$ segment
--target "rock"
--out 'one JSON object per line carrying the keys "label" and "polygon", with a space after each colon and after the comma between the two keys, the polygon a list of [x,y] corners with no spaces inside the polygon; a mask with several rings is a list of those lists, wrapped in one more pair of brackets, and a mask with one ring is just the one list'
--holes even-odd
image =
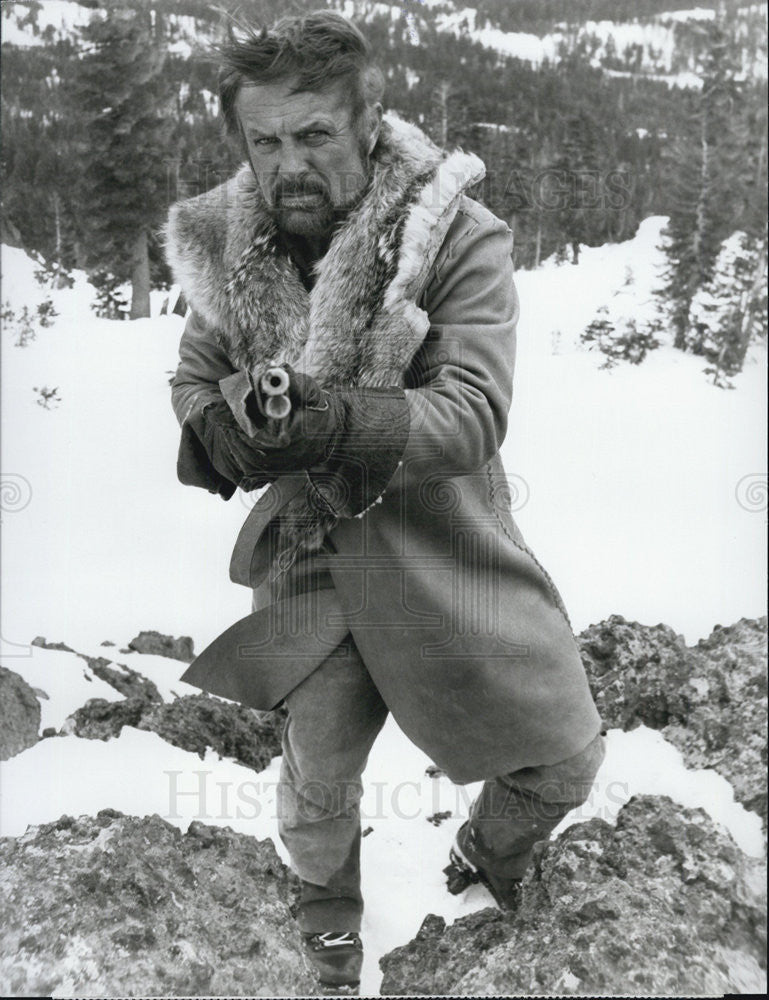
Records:
{"label": "rock", "polygon": [[80,653],[76,654],[86,661],[94,674],[117,690],[127,698],[138,698],[151,702],[162,702],[162,698],[154,682],[144,677],[136,671],[122,664],[113,665],[111,661],[101,657],[93,657]]}
{"label": "rock", "polygon": [[42,637],[36,637],[31,644],[47,649],[70,652],[84,660],[94,674],[127,697],[143,697],[150,701],[160,702],[162,699],[156,685],[136,671],[122,664],[115,664],[111,661],[102,657],[95,657],[80,653],[63,643],[49,643]]}
{"label": "rock", "polygon": [[128,648],[141,653],[170,657],[188,663],[194,659],[193,640],[188,635],[177,638],[162,634],[156,631],[141,631],[139,635],[129,642]]}
{"label": "rock", "polygon": [[75,652],[72,648],[65,644],[60,642],[50,643],[42,636],[37,636],[32,640],[31,645],[51,650],[65,651],[68,652]]}
{"label": "rock", "polygon": [[107,740],[119,736],[125,725],[138,727],[148,704],[143,698],[130,698],[113,702],[96,698],[87,700],[85,705],[76,710],[65,722],[62,731],[66,733],[73,733],[81,738]]}
{"label": "rock", "polygon": [[40,704],[33,690],[19,674],[0,666],[0,760],[8,760],[29,747],[37,743],[41,717]]}
{"label": "rock", "polygon": [[510,933],[510,918],[496,908],[486,908],[459,919],[448,930],[443,918],[431,913],[426,916],[415,938],[406,945],[395,949],[379,960],[384,973],[380,993],[384,995],[457,995],[455,977],[459,978],[476,964],[484,952],[507,941]]}
{"label": "rock", "polygon": [[684,721],[689,713],[685,690],[691,671],[691,660],[683,638],[666,625],[650,627],[627,621],[620,615],[612,615],[606,620],[583,631],[578,637],[581,654],[599,713],[608,727],[629,730],[642,723],[650,728],[661,729],[671,721]]}
{"label": "rock", "polygon": [[[33,643],[44,648],[71,652],[85,660],[93,673],[125,696],[123,700],[113,702],[102,699],[90,699],[67,719],[61,729],[62,734],[74,734],[82,738],[106,740],[118,737],[125,725],[154,732],[173,745],[198,754],[202,758],[209,748],[256,771],[262,771],[275,756],[281,753],[281,742],[286,714],[285,708],[271,713],[258,711],[204,694],[180,697],[164,704],[156,685],[135,670],[103,658],[79,653],[62,643],[49,643],[40,636]],[[192,640],[185,637],[176,639],[153,632],[142,632],[132,643],[138,652],[156,652],[163,646],[163,655],[173,655],[175,659],[192,658]]]}
{"label": "rock", "polygon": [[192,751],[203,757],[208,748],[212,748],[223,757],[228,757],[256,771],[262,771],[276,755],[282,754],[281,741],[287,713],[284,708],[268,714],[235,703],[223,701],[204,694],[179,697],[169,704],[151,707],[143,716],[138,728],[154,731],[168,742],[185,750]]}
{"label": "rock", "polygon": [[766,820],[767,705],[766,696],[767,619],[743,619],[728,628],[716,627],[710,636],[691,648],[665,624],[649,628],[616,615],[583,631],[578,639],[589,682],[600,713],[607,727],[628,730],[642,723],[656,729],[680,749],[689,768],[713,768],[733,784],[736,799]]}
{"label": "rock", "polygon": [[281,753],[281,741],[286,714],[284,709],[268,714],[202,694],[177,698],[173,702],[156,704],[142,697],[134,697],[115,702],[108,702],[103,699],[91,699],[68,719],[65,728],[80,737],[105,740],[119,736],[124,725],[154,732],[173,745],[196,753],[202,758],[209,748],[256,771],[262,771],[275,756]]}
{"label": "rock", "polygon": [[736,799],[767,821],[767,618],[757,620],[743,619],[729,627],[716,627],[708,638],[700,641],[691,649],[697,669],[689,679],[692,706],[686,721],[685,731],[669,726],[664,736],[680,748],[690,766],[713,768],[733,784]]}
{"label": "rock", "polygon": [[632,799],[619,813],[616,827],[596,818],[570,827],[555,840],[538,844],[535,864],[524,880],[521,908],[513,915],[491,908],[463,917],[444,930],[441,919],[430,914],[414,941],[385,955],[380,964],[384,972],[382,994],[483,995],[717,995],[755,992],[763,996],[766,988],[765,863],[747,858],[703,810],[686,810],[665,797],[643,796]]}
{"label": "rock", "polygon": [[299,934],[290,914],[297,882],[280,861],[271,842],[195,823],[185,835],[157,816],[138,818],[103,809],[96,817],[62,817],[58,822],[30,829],[21,837],[0,839],[0,875],[5,903],[0,943],[0,979],[9,995],[173,996],[177,995],[290,996],[318,994],[318,985],[304,961]]}

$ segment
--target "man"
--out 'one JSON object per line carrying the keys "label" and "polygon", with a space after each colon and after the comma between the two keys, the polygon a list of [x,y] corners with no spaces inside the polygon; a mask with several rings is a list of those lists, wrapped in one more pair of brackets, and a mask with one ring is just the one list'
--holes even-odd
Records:
{"label": "man", "polygon": [[[360,779],[371,745],[390,711],[406,734],[458,783],[486,779],[468,822],[461,827],[447,870],[450,892],[481,880],[503,908],[515,906],[533,845],[586,798],[603,755],[600,727],[562,599],[513,521],[500,451],[510,410],[518,302],[512,277],[510,228],[463,192],[484,174],[476,156],[439,151],[418,129],[381,113],[382,80],[363,35],[341,15],[325,11],[292,18],[229,43],[222,51],[220,98],[227,127],[241,139],[249,163],[226,185],[173,207],[168,228],[168,258],[191,306],[173,387],[173,403],[182,428],[178,477],[223,496],[271,484],[257,501],[235,546],[230,576],[253,588],[253,613],[223,633],[184,675],[207,690],[265,710],[287,705],[279,802],[280,832],[303,885],[298,917],[309,957],[329,989],[355,988],[361,967]],[[261,376],[273,365],[288,373],[288,416],[271,418]]]}

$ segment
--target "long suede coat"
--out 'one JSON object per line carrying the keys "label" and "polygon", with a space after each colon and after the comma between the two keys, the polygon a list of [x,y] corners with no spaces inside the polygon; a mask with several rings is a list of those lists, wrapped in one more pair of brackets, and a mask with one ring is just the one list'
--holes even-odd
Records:
{"label": "long suede coat", "polygon": [[[235,488],[215,473],[190,428],[190,415],[219,391],[219,383],[245,367],[286,359],[326,384],[397,386],[407,420],[371,421],[362,455],[369,456],[372,425],[388,458],[386,484],[376,472],[377,494],[361,516],[339,516],[282,576],[267,572],[276,519],[297,494],[296,476],[276,481],[257,502],[246,544],[246,567],[232,577],[253,586],[253,613],[231,628],[194,662],[183,678],[205,689],[262,709],[270,709],[329,655],[344,655],[343,639],[350,632],[381,695],[403,731],[457,782],[473,781],[567,758],[583,749],[601,728],[563,603],[552,580],[525,542],[511,514],[510,490],[499,455],[511,405],[518,303],[512,272],[512,236],[508,226],[462,192],[482,174],[476,157],[441,154],[418,130],[390,121],[375,152],[374,193],[335,237],[302,307],[297,268],[266,233],[255,187],[242,173],[238,183],[175,207],[168,229],[169,258],[193,308],[180,347],[172,401],[182,427],[180,479],[228,497]],[[266,308],[292,331],[279,344],[258,333]],[[307,350],[326,328],[341,339],[331,351]],[[345,358],[362,358],[354,378]]]}

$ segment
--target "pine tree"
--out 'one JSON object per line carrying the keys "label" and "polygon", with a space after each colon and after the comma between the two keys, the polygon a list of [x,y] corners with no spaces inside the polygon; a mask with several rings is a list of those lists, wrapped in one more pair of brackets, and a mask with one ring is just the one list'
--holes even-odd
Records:
{"label": "pine tree", "polygon": [[150,9],[113,7],[105,17],[99,12],[81,32],[84,49],[68,89],[74,116],[80,127],[80,158],[83,169],[80,199],[87,230],[89,266],[106,268],[122,280],[132,280],[131,319],[149,315],[150,268],[149,242],[165,214],[167,206],[166,164],[172,151],[175,132],[169,83],[163,72],[166,55],[164,40]]}
{"label": "pine tree", "polygon": [[691,306],[687,345],[694,353],[703,355],[711,364],[704,370],[713,376],[713,384],[725,387],[729,385],[728,377],[741,371],[750,341],[766,336],[766,290],[767,252],[766,241],[760,242],[739,231],[723,242],[710,281],[697,292]]}
{"label": "pine tree", "polygon": [[674,203],[667,229],[668,270],[665,290],[672,303],[671,316],[674,329],[674,347],[687,349],[691,305],[698,289],[706,285],[712,276],[721,241],[733,226],[740,184],[734,184],[734,174],[744,156],[746,137],[744,129],[740,129],[739,112],[744,105],[742,97],[743,84],[738,79],[732,46],[721,21],[717,20],[706,28],[709,40],[703,76],[703,86],[693,115],[683,128],[673,148],[676,162],[676,174],[674,182]]}
{"label": "pine tree", "polygon": [[77,214],[72,203],[72,194],[78,173],[72,146],[71,126],[67,119],[67,109],[62,97],[62,77],[74,60],[74,47],[68,39],[32,47],[32,57],[24,50],[4,45],[2,64],[3,76],[2,130],[3,217],[19,229],[23,245],[42,254],[56,273],[61,274],[77,263],[78,226]]}
{"label": "pine tree", "polygon": [[600,129],[593,115],[586,109],[581,109],[578,113],[570,115],[563,123],[563,135],[560,154],[553,165],[561,185],[559,215],[566,242],[572,248],[572,263],[578,264],[580,244],[592,245],[598,241],[604,222],[601,183]]}

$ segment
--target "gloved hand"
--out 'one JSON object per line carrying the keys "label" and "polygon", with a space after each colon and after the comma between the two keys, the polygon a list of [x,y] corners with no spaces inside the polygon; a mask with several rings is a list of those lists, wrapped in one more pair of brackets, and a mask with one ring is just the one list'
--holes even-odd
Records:
{"label": "gloved hand", "polygon": [[342,429],[345,411],[344,402],[339,395],[322,389],[312,377],[296,372],[285,364],[289,380],[288,396],[291,402],[291,412],[281,420],[270,418],[264,413],[264,399],[258,389],[251,389],[247,402],[249,434],[237,421],[229,405],[221,396],[205,404],[196,419],[195,429],[203,444],[214,468],[223,476],[245,490],[255,489],[267,484],[278,475],[307,469],[327,461],[333,451]]}
{"label": "gloved hand", "polygon": [[246,438],[251,444],[265,452],[265,468],[273,472],[293,471],[310,468],[329,460],[344,425],[345,406],[339,394],[321,388],[312,377],[295,371],[288,365],[282,365],[289,377],[288,397],[291,403],[291,410],[285,418],[278,420],[267,417],[264,411],[264,398],[258,388],[254,392],[256,405],[260,414],[254,422],[255,432]]}
{"label": "gloved hand", "polygon": [[248,478],[248,489],[255,489],[270,482],[270,476],[264,476],[262,465],[266,452],[255,444],[250,444],[238,425],[227,403],[222,398],[209,401],[202,409],[195,420],[194,428],[204,447],[213,466],[219,474],[238,486]]}

